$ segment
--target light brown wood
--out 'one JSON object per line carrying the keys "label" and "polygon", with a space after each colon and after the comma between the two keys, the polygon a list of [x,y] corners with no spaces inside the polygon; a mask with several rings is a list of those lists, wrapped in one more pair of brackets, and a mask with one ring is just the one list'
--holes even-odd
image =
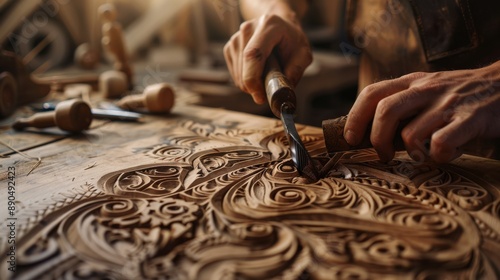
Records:
{"label": "light brown wood", "polygon": [[[416,164],[404,153],[398,153],[392,162],[385,164],[379,162],[373,150],[348,151],[334,169],[329,170],[325,178],[313,183],[299,176],[291,161],[286,138],[278,120],[221,110],[190,106],[176,106],[170,116],[147,115],[143,124],[109,123],[86,132],[83,136],[69,138],[28,151],[47,159],[30,176],[24,176],[34,163],[16,154],[2,161],[2,166],[15,166],[17,193],[17,272],[4,278],[26,279],[74,277],[132,279],[158,278],[189,279],[274,279],[330,279],[334,278],[383,279],[435,278],[440,279],[497,279],[500,263],[500,162],[466,155],[447,165]],[[327,160],[321,129],[298,125],[299,133],[314,159],[323,163]],[[5,235],[0,235],[0,271],[6,272],[8,265],[8,243]],[[7,193],[7,173],[0,173],[0,192]],[[0,205],[7,205],[7,196],[0,196]],[[0,219],[0,227],[7,227],[6,219]]]}
{"label": "light brown wood", "polygon": [[167,113],[171,110],[174,105],[175,99],[175,95],[174,91],[170,85],[166,83],[160,83],[151,85],[145,88],[144,92],[142,94],[130,95],[123,98],[116,104],[124,110],[141,111],[145,110],[151,113]]}
{"label": "light brown wood", "polygon": [[77,98],[82,99],[87,102],[92,92],[92,88],[90,85],[86,84],[71,84],[64,87],[64,97],[68,99],[73,99]]}
{"label": "light brown wood", "polygon": [[124,43],[122,27],[116,20],[117,12],[113,4],[109,3],[99,6],[99,14],[102,22],[102,43],[104,47],[114,58],[114,69],[122,72],[126,74],[129,89],[133,88],[133,77],[131,65],[129,64],[129,60]]}
{"label": "light brown wood", "polygon": [[17,98],[18,100],[17,84],[10,72],[1,72],[0,75],[0,118],[8,116],[12,114],[16,108],[18,103]]}
{"label": "light brown wood", "polygon": [[14,129],[21,130],[29,127],[40,128],[47,128],[56,126],[62,130],[73,132],[80,132],[89,128],[92,121],[92,113],[89,105],[81,100],[76,99],[59,102],[58,104],[53,112],[47,112],[37,113],[30,117],[17,120],[12,126]]}
{"label": "light brown wood", "polygon": [[83,43],[78,46],[75,51],[74,58],[75,63],[84,69],[92,69],[96,68],[99,62],[100,57],[99,56],[99,52],[95,49],[93,47],[90,43]]}
{"label": "light brown wood", "polygon": [[155,0],[157,1],[150,1],[148,10],[144,13],[136,20],[128,26],[124,36],[126,48],[129,54],[134,55],[142,48],[149,46],[153,38],[161,29],[165,29],[167,24],[175,21],[175,28],[166,30],[171,34],[176,32],[179,27],[178,15],[186,8],[193,4],[194,0],[177,0],[161,1]]}
{"label": "light brown wood", "polygon": [[99,89],[102,94],[104,98],[114,99],[122,97],[127,91],[128,85],[127,79],[126,75],[122,72],[113,70],[109,70],[104,72],[99,75]]}

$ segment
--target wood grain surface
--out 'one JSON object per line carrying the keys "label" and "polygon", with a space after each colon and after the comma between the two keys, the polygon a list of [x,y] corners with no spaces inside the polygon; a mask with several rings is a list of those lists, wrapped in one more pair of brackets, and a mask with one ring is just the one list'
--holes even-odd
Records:
{"label": "wood grain surface", "polygon": [[[0,187],[0,278],[27,279],[150,279],[333,279],[337,278],[384,279],[467,279],[476,278],[491,279],[500,277],[500,162],[466,155],[450,164],[414,163],[403,153],[398,153],[395,160],[383,165],[371,149],[346,153],[338,165],[318,182],[310,182],[300,177],[292,163],[281,124],[278,120],[222,110],[185,105],[175,107],[171,114],[164,116],[147,115],[142,123],[104,122],[81,135],[55,138],[28,151],[30,155],[43,158],[42,164],[26,177],[34,162],[15,153],[1,160]],[[299,134],[314,159],[324,163],[326,154],[321,129],[298,125]],[[16,273],[9,273],[9,254],[8,231],[9,218],[16,217],[15,251],[16,255]],[[9,168],[15,168],[15,214],[9,216],[7,210],[8,200]],[[29,138],[32,132],[24,132],[10,137]]]}

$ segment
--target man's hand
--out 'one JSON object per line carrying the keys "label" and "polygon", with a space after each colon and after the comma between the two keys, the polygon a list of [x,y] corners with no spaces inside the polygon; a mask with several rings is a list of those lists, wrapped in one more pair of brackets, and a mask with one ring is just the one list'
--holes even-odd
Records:
{"label": "man's hand", "polygon": [[394,80],[384,81],[370,85],[363,89],[349,113],[344,132],[345,137],[349,144],[356,145],[361,141],[368,126],[373,121],[370,139],[381,160],[388,161],[394,157],[393,141],[398,125],[405,120],[411,120],[402,130],[401,135],[410,156],[417,161],[422,161],[430,158],[438,162],[448,162],[461,155],[460,147],[469,141],[476,138],[500,138],[500,61],[487,67],[471,70],[460,70],[430,73],[413,73]]}
{"label": "man's hand", "polygon": [[307,39],[294,12],[290,10],[286,12],[275,11],[264,15],[259,18],[250,20],[245,22],[240,26],[240,30],[234,34],[224,48],[224,53],[227,65],[235,83],[240,89],[252,95],[255,102],[259,104],[265,103],[266,99],[264,86],[262,81],[265,62],[276,46],[279,55],[279,59],[282,65],[284,74],[295,86],[302,76],[305,69],[312,61],[311,50]]}

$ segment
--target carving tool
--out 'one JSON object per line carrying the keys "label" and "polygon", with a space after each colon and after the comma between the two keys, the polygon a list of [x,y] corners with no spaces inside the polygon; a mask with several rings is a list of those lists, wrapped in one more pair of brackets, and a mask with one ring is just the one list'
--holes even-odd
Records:
{"label": "carving tool", "polygon": [[90,106],[83,101],[76,99],[68,100],[58,103],[54,111],[37,113],[28,118],[23,118],[16,121],[12,126],[15,130],[21,130],[28,127],[43,128],[58,126],[62,130],[75,133],[80,132],[89,128],[92,121],[92,115]]}
{"label": "carving tool", "polygon": [[13,53],[8,51],[0,50],[0,118],[6,117],[11,115],[17,107],[34,102],[47,96],[52,89],[56,90],[69,84],[80,83],[85,83],[96,87],[98,77],[94,74],[62,75],[55,75],[45,76],[33,75],[27,71],[21,59]]}
{"label": "carving tool", "polygon": [[[370,129],[366,132],[360,144],[353,146],[348,144],[344,137],[344,128],[347,120],[347,116],[343,116],[335,119],[325,120],[322,123],[325,145],[329,154],[333,156],[325,166],[330,165],[329,170],[334,167],[346,151],[369,148],[373,147],[370,141]],[[497,139],[474,139],[459,148],[464,153],[482,156],[487,156],[498,157],[500,152],[500,141]],[[401,130],[405,123],[398,128],[393,144],[396,151],[401,151],[405,150],[404,142],[401,137]]]}
{"label": "carving tool", "polygon": [[147,86],[142,94],[129,95],[124,97],[119,101],[118,100],[117,106],[124,110],[128,110],[137,111],[145,110],[151,113],[169,113],[174,104],[175,99],[174,92],[172,88],[169,84],[165,83],[160,83]]}
{"label": "carving tool", "polygon": [[[143,115],[139,113],[133,112],[124,111],[117,107],[110,107],[113,109],[107,109],[91,108],[92,118],[97,119],[114,120],[128,122],[135,122],[140,121],[143,117]],[[56,109],[57,104],[52,102],[44,102],[46,103],[36,104],[30,106],[33,110],[42,112],[53,111]]]}
{"label": "carving tool", "polygon": [[292,85],[284,75],[278,62],[276,56],[272,54],[268,59],[265,70],[264,83],[268,102],[273,113],[277,117],[281,119],[284,129],[289,141],[290,149],[292,160],[300,173],[305,176],[315,181],[319,179],[319,175],[315,165],[301,140],[294,123],[293,116],[296,106],[296,97]]}

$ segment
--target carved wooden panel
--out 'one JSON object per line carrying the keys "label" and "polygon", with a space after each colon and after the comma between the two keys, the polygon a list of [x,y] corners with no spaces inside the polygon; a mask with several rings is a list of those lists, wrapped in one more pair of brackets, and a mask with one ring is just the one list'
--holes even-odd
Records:
{"label": "carved wooden panel", "polygon": [[[500,185],[497,176],[488,171],[500,167],[498,162],[469,157],[448,165],[416,164],[402,154],[388,164],[381,164],[372,150],[346,153],[340,164],[319,182],[308,182],[299,176],[289,157],[286,140],[279,122],[254,118],[248,115],[228,114],[225,121],[216,120],[217,116],[209,112],[188,117],[178,116],[174,120],[156,122],[156,134],[143,136],[150,140],[132,142],[115,148],[106,155],[127,161],[119,153],[130,154],[128,167],[108,172],[109,166],[101,176],[54,196],[52,203],[26,217],[17,240],[17,271],[15,277],[21,279],[103,279],[264,279],[275,278],[294,279],[375,278],[462,279],[499,277],[500,257]],[[299,132],[314,158],[325,161],[321,129],[300,126]],[[2,274],[6,271],[6,255],[1,254]]]}

